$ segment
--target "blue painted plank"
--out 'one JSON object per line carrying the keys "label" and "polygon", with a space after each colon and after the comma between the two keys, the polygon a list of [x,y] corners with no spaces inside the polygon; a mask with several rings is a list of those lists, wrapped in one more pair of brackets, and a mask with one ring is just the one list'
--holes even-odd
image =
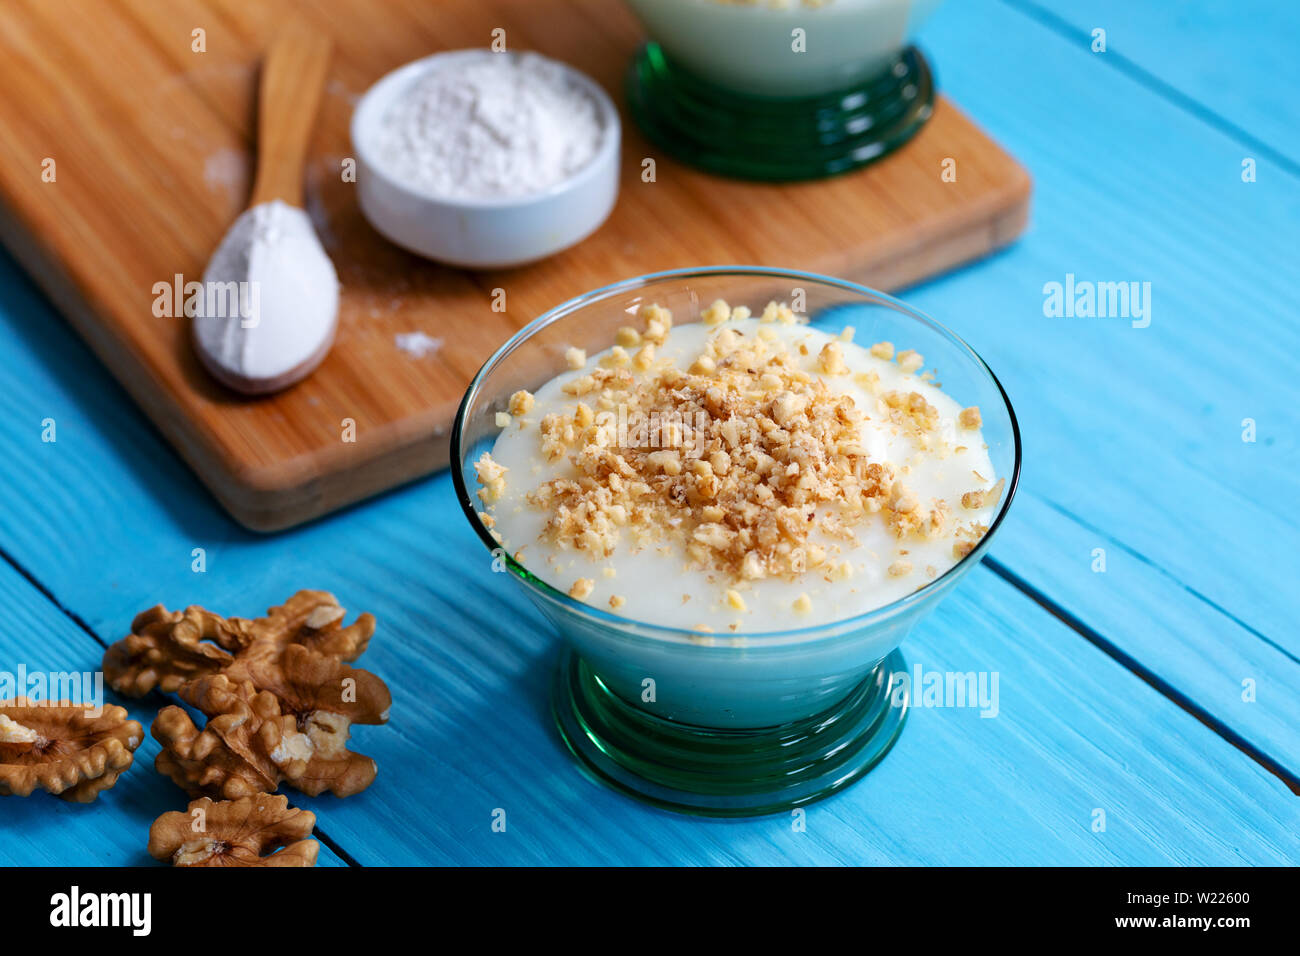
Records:
{"label": "blue painted plank", "polygon": [[1010,5],[1083,45],[1091,45],[1093,29],[1106,29],[1108,65],[1126,72],[1214,126],[1237,128],[1245,136],[1300,168],[1300,63],[1300,4],[1275,0],[1178,0],[1004,0]]}
{"label": "blue painted plank", "polygon": [[[1295,771],[1300,762],[1300,660],[1265,635],[1249,630],[1231,611],[1185,585],[1164,568],[1073,509],[1031,490],[1022,492],[996,546],[996,556],[1031,578],[1034,585],[1059,605],[1109,639],[1119,635],[1122,650],[1142,649],[1141,662],[1276,763]],[[1140,645],[1129,635],[1140,635]]]}
{"label": "blue painted plank", "polygon": [[[925,33],[946,89],[1027,164],[1036,177],[1035,220],[1024,240],[1001,255],[910,292],[909,299],[964,334],[998,372],[1016,405],[1026,440],[1025,492],[1063,504],[1168,573],[1179,586],[1203,596],[1296,657],[1300,646],[1290,594],[1299,564],[1295,551],[1300,518],[1282,503],[1300,498],[1300,436],[1296,429],[1295,383],[1300,377],[1300,310],[1292,288],[1300,236],[1300,179],[1264,162],[1259,183],[1240,181],[1241,144],[1159,98],[1116,70],[1098,69],[1092,54],[1003,4],[948,4]],[[1146,329],[1121,319],[1052,318],[1044,315],[1043,286],[1071,274],[1081,279],[1151,281],[1154,317]],[[1134,625],[1114,635],[1130,652],[1199,681],[1179,642],[1148,641]],[[1001,548],[997,555],[1032,582],[1040,565],[1070,565],[1077,559],[1045,537],[1030,559]],[[1256,423],[1256,442],[1242,441],[1246,419]]]}
{"label": "blue painted plank", "polygon": [[[69,803],[38,790],[28,798],[0,797],[0,866],[111,866],[158,865],[146,852],[150,824],[163,812],[184,809],[189,801],[182,791],[152,768],[159,746],[148,733],[158,702],[124,700],[106,691],[105,702],[125,706],[144,729],[145,737],[130,768],[120,776],[115,785],[89,804]],[[0,602],[6,609],[5,627],[0,628],[0,670],[15,675],[21,664],[29,674],[98,671],[103,649],[6,562],[0,560]],[[318,866],[347,865],[322,842],[318,857]]]}

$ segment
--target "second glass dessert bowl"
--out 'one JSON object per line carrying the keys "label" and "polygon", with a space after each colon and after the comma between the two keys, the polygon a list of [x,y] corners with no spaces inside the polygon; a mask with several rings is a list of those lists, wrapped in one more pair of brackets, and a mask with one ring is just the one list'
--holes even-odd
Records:
{"label": "second glass dessert bowl", "polygon": [[[981,359],[957,335],[895,299],[851,282],[794,271],[762,268],[722,267],[655,274],[622,282],[567,302],[525,326],[482,367],[463,400],[452,434],[452,468],[463,511],[488,551],[503,563],[564,641],[553,693],[553,710],[562,738],[588,773],[628,793],[672,810],[733,817],[780,811],[827,796],[860,778],[883,757],[901,732],[909,701],[900,644],[906,635],[980,559],[997,531],[1014,494],[1020,467],[1020,440],[1014,412],[998,381]],[[568,349],[601,352],[643,305],[659,305],[673,311],[675,328],[695,321],[718,298],[737,304],[793,303],[812,328],[838,334],[847,325],[860,343],[889,341],[924,354],[926,367],[937,369],[945,394],[982,410],[984,439],[994,471],[1006,482],[987,532],[958,563],[899,600],[832,623],[798,629],[708,634],[628,618],[579,601],[539,578],[503,550],[479,516],[474,464],[501,434],[498,419],[517,390],[534,390],[565,370]]]}
{"label": "second glass dessert bowl", "polygon": [[762,180],[801,180],[839,174],[876,160],[907,142],[933,115],[934,83],[927,59],[909,41],[939,0],[787,0],[781,3],[726,0],[626,0],[650,35],[633,60],[627,83],[630,111],[642,129],[659,147],[682,160],[723,175]]}

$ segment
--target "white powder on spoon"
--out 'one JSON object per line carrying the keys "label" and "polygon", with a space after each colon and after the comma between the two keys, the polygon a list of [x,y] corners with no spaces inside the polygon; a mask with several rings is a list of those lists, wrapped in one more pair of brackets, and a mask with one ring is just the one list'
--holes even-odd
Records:
{"label": "white powder on spoon", "polygon": [[211,374],[229,387],[250,395],[274,392],[305,377],[324,359],[334,339],[339,301],[339,280],[306,212],[276,199],[248,209],[235,221],[213,255],[203,276],[204,301],[194,319],[193,332],[198,355]]}
{"label": "white powder on spoon", "polygon": [[382,121],[378,143],[380,160],[394,176],[436,196],[456,198],[517,197],[540,193],[574,175],[593,160],[605,135],[596,103],[560,64],[536,54],[481,51],[481,56],[457,59],[454,66],[434,66],[398,98]]}

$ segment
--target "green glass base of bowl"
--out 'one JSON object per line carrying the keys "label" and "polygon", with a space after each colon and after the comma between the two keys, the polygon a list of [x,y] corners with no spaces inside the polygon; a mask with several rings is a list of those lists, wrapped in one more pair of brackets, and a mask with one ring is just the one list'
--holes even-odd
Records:
{"label": "green glass base of bowl", "polygon": [[552,701],[554,716],[563,740],[588,775],[634,797],[669,810],[706,816],[739,817],[783,812],[829,796],[861,778],[885,756],[902,731],[910,701],[905,684],[891,690],[891,674],[907,672],[902,652],[895,650],[839,704],[810,718],[771,728],[727,730],[689,726],[655,716],[629,704],[611,692],[576,654],[566,649],[557,669]]}
{"label": "green glass base of bowl", "polygon": [[834,93],[808,98],[785,99],[751,96],[721,88],[673,64],[657,43],[649,42],[640,49],[629,68],[627,87],[630,110],[639,126],[652,142],[683,162],[726,176],[767,181],[798,181],[837,175],[875,161],[907,142],[932,115],[935,91],[930,66],[916,47],[908,47],[875,77]]}

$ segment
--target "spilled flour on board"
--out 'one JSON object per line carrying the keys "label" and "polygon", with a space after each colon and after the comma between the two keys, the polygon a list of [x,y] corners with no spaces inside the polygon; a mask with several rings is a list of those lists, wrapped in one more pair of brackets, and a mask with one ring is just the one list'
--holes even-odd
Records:
{"label": "spilled flour on board", "polygon": [[397,348],[414,358],[421,358],[427,355],[435,353],[440,350],[443,344],[443,339],[432,337],[421,331],[408,332],[395,335],[395,343]]}

